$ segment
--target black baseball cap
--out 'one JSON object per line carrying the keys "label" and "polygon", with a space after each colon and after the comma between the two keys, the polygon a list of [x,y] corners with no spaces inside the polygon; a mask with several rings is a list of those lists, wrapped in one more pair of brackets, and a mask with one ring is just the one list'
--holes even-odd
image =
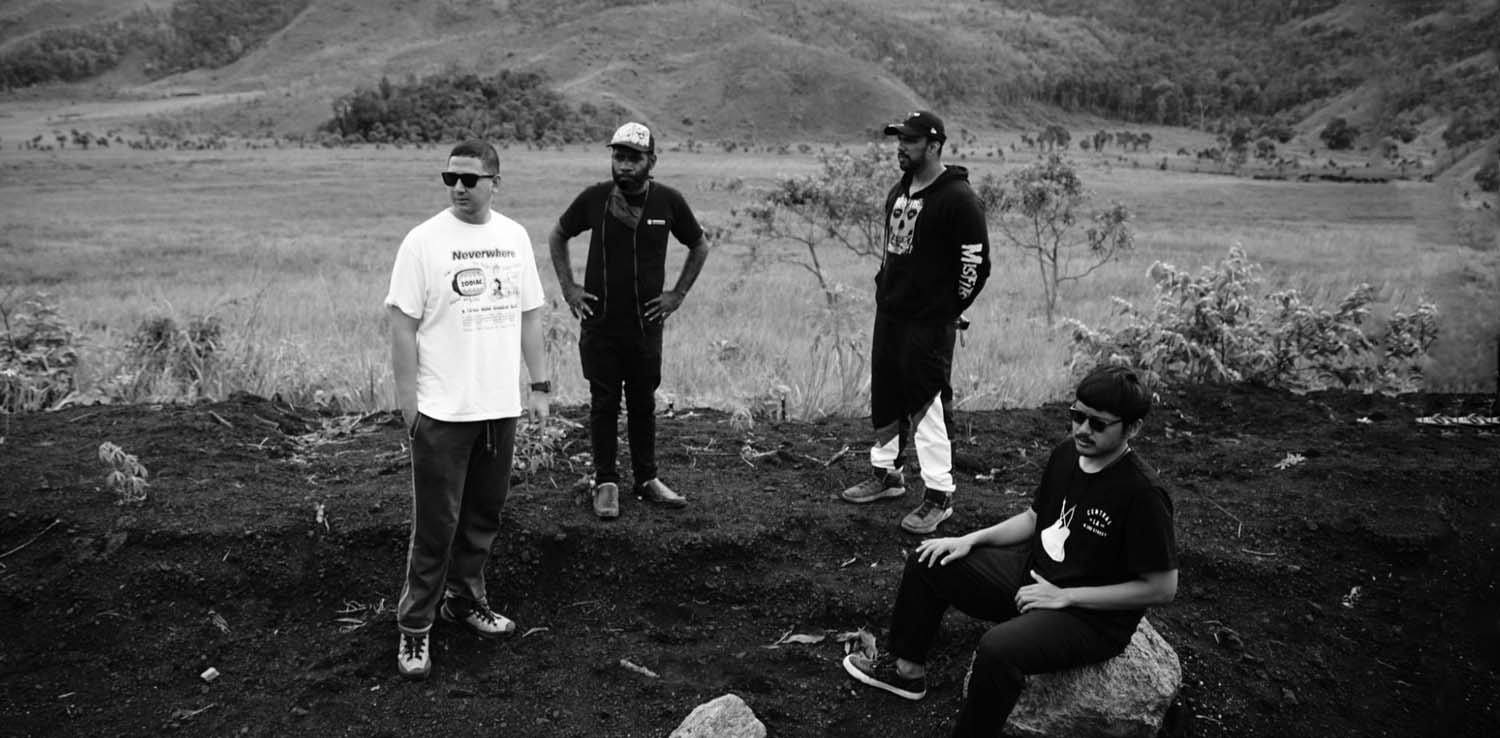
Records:
{"label": "black baseball cap", "polygon": [[911,113],[901,122],[888,125],[884,128],[884,135],[890,135],[923,136],[940,142],[946,140],[943,123],[940,118],[928,111],[916,111]]}

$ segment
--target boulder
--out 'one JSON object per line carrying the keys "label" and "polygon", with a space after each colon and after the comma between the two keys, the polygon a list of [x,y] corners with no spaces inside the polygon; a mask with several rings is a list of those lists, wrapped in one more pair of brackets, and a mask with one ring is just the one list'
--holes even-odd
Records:
{"label": "boulder", "polygon": [[1158,734],[1168,709],[1176,697],[1181,685],[1181,666],[1176,652],[1144,617],[1126,649],[1118,656],[1105,662],[1065,671],[1031,676],[1004,728],[1006,738],[1058,738],[1076,736],[1098,736],[1102,738],[1152,738]]}
{"label": "boulder", "polygon": [[670,734],[669,738],[765,738],[767,732],[765,727],[742,698],[730,693],[700,705],[692,711],[682,723]]}

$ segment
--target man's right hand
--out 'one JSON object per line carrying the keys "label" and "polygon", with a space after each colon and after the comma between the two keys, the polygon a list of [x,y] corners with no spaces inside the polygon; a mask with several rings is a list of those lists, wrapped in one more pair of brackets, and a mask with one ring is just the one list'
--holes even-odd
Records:
{"label": "man's right hand", "polygon": [[593,316],[593,308],[591,303],[597,302],[598,297],[585,291],[583,287],[575,283],[562,286],[563,296],[573,316],[580,318],[588,318]]}
{"label": "man's right hand", "polygon": [[937,566],[946,564],[964,557],[971,551],[972,545],[967,536],[925,539],[917,548],[918,561],[929,566]]}

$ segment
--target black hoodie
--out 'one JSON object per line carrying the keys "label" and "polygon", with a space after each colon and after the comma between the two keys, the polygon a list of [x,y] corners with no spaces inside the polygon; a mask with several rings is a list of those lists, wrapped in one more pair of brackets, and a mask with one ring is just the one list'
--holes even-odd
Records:
{"label": "black hoodie", "polygon": [[876,276],[876,312],[894,318],[912,320],[956,320],[971,305],[986,282],[991,268],[986,220],[983,207],[968,182],[968,172],[964,167],[948,165],[932,184],[911,196],[907,193],[912,177],[908,172],[890,191],[886,200],[885,248],[881,267]]}

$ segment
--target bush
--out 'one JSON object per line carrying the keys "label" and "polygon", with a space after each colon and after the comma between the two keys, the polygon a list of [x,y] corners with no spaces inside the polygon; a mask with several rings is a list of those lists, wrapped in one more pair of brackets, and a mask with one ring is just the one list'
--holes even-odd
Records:
{"label": "bush", "polygon": [[1067,321],[1073,332],[1073,369],[1081,371],[1101,363],[1127,363],[1146,373],[1152,381],[1166,385],[1189,383],[1249,383],[1301,391],[1333,387],[1391,392],[1420,390],[1425,355],[1438,335],[1436,306],[1423,301],[1412,313],[1393,312],[1381,330],[1366,325],[1375,291],[1367,283],[1357,286],[1332,310],[1308,304],[1295,290],[1264,292],[1258,269],[1237,246],[1217,267],[1205,267],[1197,278],[1162,262],[1155,263],[1149,273],[1155,282],[1156,300],[1150,313],[1116,298],[1127,325],[1117,330],[1095,330],[1074,319]]}
{"label": "bush", "polygon": [[1495,192],[1500,191],[1500,160],[1492,158],[1475,173],[1473,179],[1483,192]]}
{"label": "bush", "polygon": [[1331,121],[1320,131],[1319,136],[1327,148],[1334,150],[1343,150],[1351,148],[1359,134],[1359,129],[1349,124],[1343,117],[1336,117]]}
{"label": "bush", "polygon": [[36,411],[54,408],[73,392],[76,381],[79,337],[58,312],[55,304],[48,295],[39,294],[22,302],[13,308],[0,303],[0,318],[4,331],[0,336],[0,410],[9,413]]}

